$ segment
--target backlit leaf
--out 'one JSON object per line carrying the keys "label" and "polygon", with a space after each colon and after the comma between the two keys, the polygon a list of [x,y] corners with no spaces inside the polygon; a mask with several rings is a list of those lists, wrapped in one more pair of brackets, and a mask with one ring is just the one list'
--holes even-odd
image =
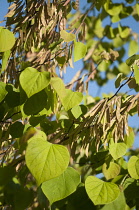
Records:
{"label": "backlit leaf", "polygon": [[87,49],[86,45],[80,42],[74,42],[74,62],[75,62],[83,58],[84,58],[85,55],[87,51]]}
{"label": "backlit leaf", "polygon": [[115,160],[123,156],[124,155],[125,155],[127,148],[126,144],[124,143],[114,143],[112,140],[109,147],[109,150],[111,155],[114,159]]}
{"label": "backlit leaf", "polygon": [[139,179],[139,158],[136,156],[132,156],[128,162],[128,171],[131,177],[135,179]]}
{"label": "backlit leaf", "polygon": [[138,52],[139,49],[138,44],[135,40],[131,40],[129,43],[129,49],[128,47],[129,51],[128,49],[128,55],[131,56]]}
{"label": "backlit leaf", "polygon": [[66,111],[67,111],[77,105],[81,102],[83,98],[83,94],[80,92],[74,92],[68,89],[66,89],[66,96],[62,99],[62,103]]}
{"label": "backlit leaf", "polygon": [[69,153],[66,147],[62,146],[63,145],[52,144],[50,143],[44,138],[45,134],[46,133],[40,132],[38,134],[34,136],[30,139],[27,147],[26,152],[25,159],[26,157],[26,163],[33,176],[34,176],[37,181],[38,185],[42,184],[41,183],[59,176],[60,175],[65,171],[68,165],[69,161]]}
{"label": "backlit leaf", "polygon": [[4,71],[7,65],[8,57],[9,59],[10,53],[12,51],[8,50],[4,52],[2,56],[2,67],[1,71]]}
{"label": "backlit leaf", "polygon": [[0,102],[3,101],[3,100],[6,96],[8,92],[7,92],[5,88],[6,86],[7,85],[3,82],[0,82]]}
{"label": "backlit leaf", "polygon": [[139,55],[138,54],[136,55],[137,54],[133,55],[126,60],[126,64],[129,66],[130,66],[136,61],[134,60],[138,60],[139,59]]}
{"label": "backlit leaf", "polygon": [[132,146],[134,142],[135,135],[133,131],[133,128],[129,127],[128,126],[129,135],[126,135],[124,139],[125,144],[129,147],[133,147]]}
{"label": "backlit leaf", "polygon": [[70,42],[74,40],[75,38],[75,34],[69,33],[64,30],[63,30],[61,31],[60,32],[61,38],[64,39],[65,42]]}
{"label": "backlit leaf", "polygon": [[68,196],[75,191],[80,182],[80,176],[76,170],[70,167],[68,167],[61,175],[57,177],[47,181],[42,184],[42,188],[43,192],[46,196],[50,202],[50,204],[54,203],[54,202],[62,199]]}
{"label": "backlit leaf", "polygon": [[15,38],[13,33],[7,29],[6,29],[2,27],[0,27],[0,52],[4,52],[11,49],[15,43]]}
{"label": "backlit leaf", "polygon": [[133,66],[134,72],[136,83],[139,84],[139,68],[136,64],[134,65]]}
{"label": "backlit leaf", "polygon": [[39,92],[45,88],[46,87],[47,87],[50,81],[50,73],[48,72],[40,72],[34,68],[30,67],[27,68],[23,71],[22,72],[20,76],[20,82],[21,86],[26,93],[28,97],[30,97],[35,94]]}
{"label": "backlit leaf", "polygon": [[92,176],[88,176],[85,182],[85,186],[87,193],[89,197],[93,202],[96,205],[98,205],[110,203],[116,199],[119,195],[120,191],[117,185],[113,183],[107,182],[105,182],[101,180],[96,177]]}
{"label": "backlit leaf", "polygon": [[120,166],[117,164],[113,162],[110,162],[110,164],[108,168],[107,169],[107,164],[105,163],[103,164],[103,168],[102,168],[104,176],[105,176],[107,180],[114,178],[120,173]]}
{"label": "backlit leaf", "polygon": [[126,204],[125,197],[123,192],[121,192],[116,200],[115,199],[112,203],[106,204],[103,208],[102,206],[101,210],[129,210],[127,209],[126,208]]}

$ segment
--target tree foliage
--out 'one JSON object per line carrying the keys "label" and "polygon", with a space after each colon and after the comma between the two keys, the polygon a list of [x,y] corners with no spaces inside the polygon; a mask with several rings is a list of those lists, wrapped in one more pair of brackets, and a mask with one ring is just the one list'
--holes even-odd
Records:
{"label": "tree foliage", "polygon": [[[138,184],[139,176],[139,158],[138,149],[133,149],[134,140],[139,128],[130,128],[128,120],[129,116],[139,115],[139,76],[138,34],[134,32],[130,26],[123,24],[123,20],[130,17],[139,22],[139,0],[114,1],[110,0],[88,0],[82,9],[82,1],[40,0],[7,0],[9,7],[4,19],[4,27],[0,26],[0,57],[1,61],[0,102],[0,126],[1,148],[0,155],[1,159],[0,174],[0,206],[5,209],[39,209],[70,210],[87,209],[118,210],[139,208],[139,188]],[[115,79],[116,92],[111,95],[105,94],[105,98],[90,96],[88,90],[89,86],[94,80],[100,88],[111,79]],[[65,84],[66,69],[70,66],[76,74],[69,83]],[[74,63],[82,60],[82,69],[77,72],[74,68]],[[119,92],[124,85],[128,88],[126,93]],[[125,61],[127,49],[128,45],[128,57]],[[131,89],[135,94],[129,94]]]}

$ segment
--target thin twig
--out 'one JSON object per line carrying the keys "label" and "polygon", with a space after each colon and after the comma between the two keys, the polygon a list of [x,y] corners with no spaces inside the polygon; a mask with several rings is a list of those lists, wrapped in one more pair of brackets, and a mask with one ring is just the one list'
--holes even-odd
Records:
{"label": "thin twig", "polygon": [[133,71],[130,76],[126,82],[120,85],[120,86],[113,96],[108,99],[108,101],[115,97],[123,86],[124,86],[130,81],[133,74]]}

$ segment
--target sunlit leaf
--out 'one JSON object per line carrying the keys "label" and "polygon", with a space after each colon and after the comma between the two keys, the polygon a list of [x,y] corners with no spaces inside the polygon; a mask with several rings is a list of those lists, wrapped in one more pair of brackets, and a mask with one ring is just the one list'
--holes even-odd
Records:
{"label": "sunlit leaf", "polygon": [[107,180],[114,178],[120,173],[120,166],[117,164],[113,162],[110,162],[110,164],[107,169],[107,164],[105,163],[103,164],[103,168],[102,169],[103,173]]}
{"label": "sunlit leaf", "polygon": [[5,88],[6,86],[7,85],[3,82],[0,82],[0,102],[3,101],[3,100],[6,96],[8,92],[7,92]]}
{"label": "sunlit leaf", "polygon": [[96,177],[92,176],[88,176],[85,182],[85,186],[87,193],[89,197],[93,202],[96,205],[98,205],[110,203],[116,199],[119,195],[120,191],[117,185],[113,183],[107,182],[105,182],[101,180]]}
{"label": "sunlit leaf", "polygon": [[11,49],[15,43],[15,39],[14,34],[7,29],[6,29],[2,27],[0,27],[0,52],[4,52]]}
{"label": "sunlit leaf", "polygon": [[66,91],[63,81],[58,77],[53,77],[52,79],[51,77],[51,82],[50,82],[52,86],[59,96],[61,100],[64,96],[65,98],[66,92]]}
{"label": "sunlit leaf", "polygon": [[139,179],[139,158],[136,156],[132,156],[128,162],[128,171],[131,177],[135,179]]}
{"label": "sunlit leaf", "polygon": [[68,89],[66,89],[66,96],[62,99],[62,103],[66,111],[67,111],[75,106],[76,106],[81,102],[83,98],[83,94],[80,92],[74,92]]}
{"label": "sunlit leaf", "polygon": [[129,51],[128,49],[128,55],[131,56],[138,52],[139,49],[138,44],[135,40],[131,40],[129,44],[129,49],[128,47]]}
{"label": "sunlit leaf", "polygon": [[46,87],[47,87],[50,81],[50,73],[48,72],[40,72],[34,68],[30,67],[27,68],[23,71],[22,72],[20,76],[20,82],[21,86],[26,93],[28,97],[30,97],[35,94],[39,92],[45,88]]}
{"label": "sunlit leaf", "polygon": [[115,198],[117,199],[112,202],[113,203],[107,204],[105,206],[100,209],[102,210],[124,210],[122,209],[127,210],[129,209],[126,209],[126,204],[125,197],[123,192],[121,192],[117,198]]}
{"label": "sunlit leaf", "polygon": [[134,64],[136,65],[133,65],[134,72],[136,83],[139,84],[139,69],[138,65]]}
{"label": "sunlit leaf", "polygon": [[72,113],[76,119],[82,114],[82,112],[81,107],[77,105],[78,106],[74,106],[71,110]]}
{"label": "sunlit leaf", "polygon": [[134,60],[138,60],[139,59],[139,55],[133,55],[127,59],[126,62],[127,65],[130,66],[136,61]]}
{"label": "sunlit leaf", "polygon": [[2,56],[2,67],[1,71],[4,71],[6,68],[8,59],[10,55],[10,52],[12,51],[8,50],[4,52]]}
{"label": "sunlit leaf", "polygon": [[85,55],[87,51],[87,49],[86,45],[80,42],[74,42],[74,62],[75,62],[83,58],[84,58]]}
{"label": "sunlit leaf", "polygon": [[26,152],[26,163],[29,169],[37,181],[38,185],[42,184],[41,183],[59,176],[60,175],[64,172],[68,165],[69,161],[69,153],[66,147],[65,147],[61,145],[53,144],[49,143],[44,137],[46,135],[42,132],[39,133],[39,134],[31,138],[29,141]]}
{"label": "sunlit leaf", "polygon": [[57,177],[47,181],[42,184],[42,189],[44,193],[50,202],[50,204],[54,203],[54,202],[62,199],[68,196],[75,191],[80,182],[80,176],[76,170],[70,167],[68,167],[61,175]]}
{"label": "sunlit leaf", "polygon": [[114,143],[112,140],[109,147],[109,149],[110,153],[114,159],[115,160],[123,156],[124,155],[125,155],[127,148],[126,144],[124,143]]}
{"label": "sunlit leaf", "polygon": [[124,141],[128,147],[132,147],[132,146],[134,142],[135,135],[133,129],[134,128],[128,127],[129,133],[129,135],[126,135],[124,139]]}
{"label": "sunlit leaf", "polygon": [[63,30],[61,31],[60,32],[61,38],[64,39],[65,42],[70,42],[74,40],[75,38],[75,34],[69,33],[64,30]]}

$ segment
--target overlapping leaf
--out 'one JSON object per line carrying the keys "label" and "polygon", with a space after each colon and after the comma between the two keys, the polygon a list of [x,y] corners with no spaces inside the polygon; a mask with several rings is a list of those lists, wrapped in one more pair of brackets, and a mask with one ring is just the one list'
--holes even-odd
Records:
{"label": "overlapping leaf", "polygon": [[26,152],[26,163],[29,169],[37,181],[38,185],[42,184],[41,183],[59,176],[60,175],[64,172],[68,165],[69,161],[69,154],[67,148],[61,145],[52,144],[46,141],[45,136],[46,135],[42,132],[38,132],[40,133],[31,138],[28,144]]}
{"label": "overlapping leaf", "polygon": [[47,181],[42,184],[42,189],[47,198],[49,199],[50,203],[51,204],[56,201],[60,200],[68,196],[75,191],[80,182],[80,176],[76,170],[75,172],[75,169],[68,167],[61,175],[57,177]]}

